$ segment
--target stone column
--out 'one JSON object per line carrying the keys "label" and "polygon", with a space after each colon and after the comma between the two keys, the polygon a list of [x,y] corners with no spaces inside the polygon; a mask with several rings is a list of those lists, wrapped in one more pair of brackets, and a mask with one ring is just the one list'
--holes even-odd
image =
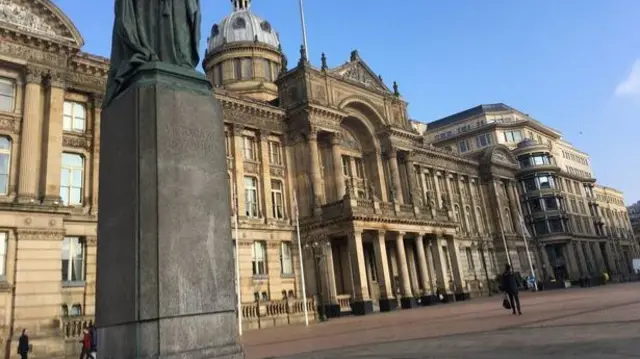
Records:
{"label": "stone column", "polygon": [[32,67],[26,68],[26,76],[25,105],[21,132],[20,145],[19,175],[18,198],[18,202],[28,203],[35,202],[39,196],[38,185],[39,181],[38,170],[40,162],[42,125],[43,116],[42,109],[42,80],[43,70]]}
{"label": "stone column", "polygon": [[262,211],[264,215],[264,220],[268,222],[268,220],[273,218],[271,191],[271,174],[270,169],[269,146],[269,133],[265,131],[261,131],[259,134],[260,142],[260,156],[262,177],[260,180],[262,183],[261,188],[263,193],[261,202],[263,205]]}
{"label": "stone column", "polygon": [[574,242],[574,247],[578,255],[581,271],[581,275],[585,276],[590,274],[589,269],[586,263],[586,259],[585,254],[583,250],[582,242],[578,241]]}
{"label": "stone column", "polygon": [[[46,100],[48,111],[44,125],[43,142],[46,147],[44,155],[43,174],[45,177],[44,198],[43,203],[57,205],[61,202],[60,193],[60,179],[63,133],[63,117],[64,95],[65,84],[59,73],[52,73],[48,79],[48,96]],[[87,165],[92,162],[86,161]],[[92,168],[86,165],[87,169]]]}
{"label": "stone column", "polygon": [[[340,307],[337,300],[337,293],[336,282],[333,253],[333,246],[325,246],[324,249],[325,259],[324,263],[326,266],[326,271],[327,277],[323,286],[328,286],[326,293],[328,293],[328,298],[329,303],[326,304],[326,312],[328,317],[338,317],[340,314]],[[331,239],[328,239],[329,243],[331,243]]]}
{"label": "stone column", "polygon": [[[237,209],[239,217],[243,217],[246,216],[244,184],[244,162],[243,139],[244,126],[237,124],[233,124],[234,148],[234,166],[233,170],[235,177],[233,180],[236,186],[238,207]],[[233,196],[233,188],[231,188],[232,194]]]}
{"label": "stone column", "polygon": [[[434,261],[434,268],[436,276],[436,290],[441,289],[446,292],[448,291],[449,287],[449,281],[447,271],[447,260],[444,255],[442,248],[442,240],[436,235],[430,243],[432,254]],[[441,293],[444,295],[447,293]]]}
{"label": "stone column", "polygon": [[355,230],[349,234],[348,244],[349,250],[349,254],[351,258],[351,262],[354,286],[355,286],[354,291],[355,296],[353,306],[353,313],[357,315],[363,315],[371,313],[373,310],[373,305],[369,295],[368,284],[362,240],[362,232],[359,230]]}
{"label": "stone column", "polygon": [[288,213],[289,223],[294,225],[294,210],[292,207],[295,188],[294,183],[294,175],[297,170],[294,162],[292,153],[293,149],[293,144],[295,143],[295,139],[292,134],[284,136],[283,148],[283,152],[285,157],[285,169],[286,183],[285,187],[287,196],[285,202],[285,206],[287,206],[286,213]]}
{"label": "stone column", "polygon": [[437,171],[434,175],[433,177],[435,190],[437,198],[436,201],[436,205],[437,205],[439,209],[443,207],[442,195],[440,185],[441,181],[447,180],[446,179],[443,173]]}
{"label": "stone column", "polygon": [[386,247],[385,232],[381,231],[378,231],[377,236],[374,240],[374,247],[376,258],[376,262],[378,281],[380,289],[381,298],[379,302],[381,312],[395,310],[397,306],[397,302],[394,297],[391,282],[391,278],[389,264]]}
{"label": "stone column", "polygon": [[564,254],[566,259],[568,270],[569,268],[570,279],[576,279],[580,277],[580,269],[572,249],[571,243],[570,243],[564,246]]}
{"label": "stone column", "polygon": [[595,247],[595,253],[596,259],[599,265],[600,270],[599,273],[601,273],[606,270],[607,270],[606,266],[606,262],[605,262],[603,253],[602,252],[598,242],[594,242],[596,243],[592,243],[592,248]]}
{"label": "stone column", "polygon": [[479,192],[479,188],[476,184],[476,179],[469,178],[468,184],[469,188],[469,192],[471,200],[471,209],[472,219],[475,224],[476,233],[481,234],[481,230],[484,226],[482,222],[482,214],[477,212],[477,205],[476,198],[474,195],[474,190]]}
{"label": "stone column", "polygon": [[461,260],[460,259],[459,242],[452,237],[448,237],[446,241],[451,262],[451,268],[455,283],[454,293],[460,293],[464,291],[465,287],[465,274],[462,268]]}
{"label": "stone column", "polygon": [[103,94],[94,94],[93,99],[93,116],[94,120],[92,146],[93,144],[92,153],[92,173],[91,181],[92,185],[91,196],[91,213],[95,215],[98,213],[99,185],[99,166],[100,144],[101,113],[102,110]]}
{"label": "stone column", "polygon": [[383,155],[380,149],[376,148],[375,153],[377,172],[378,173],[377,178],[371,179],[374,181],[378,181],[379,188],[378,190],[379,200],[383,202],[387,202],[389,200],[387,194],[388,196],[387,189],[387,180],[385,176],[383,161]]}
{"label": "stone column", "polygon": [[[57,318],[60,314],[60,303],[63,303],[60,270],[61,266],[60,257],[62,242],[66,233],[59,222],[54,228],[39,230],[31,228],[20,228],[16,230],[15,267],[18,271],[11,273],[15,276],[12,281],[14,288],[15,302],[13,310],[15,319],[13,323],[4,325],[13,325],[16,334],[24,328],[29,328],[31,336],[36,338],[40,335],[46,335],[51,325],[52,318]],[[55,357],[57,353],[47,352],[48,348],[44,345],[33,345],[33,352],[34,356],[45,358]],[[47,275],[32,272],[25,268],[55,268],[56,270],[47,271]],[[48,303],[57,305],[39,305],[36,311],[33,303],[43,303],[44,299]]]}
{"label": "stone column", "polygon": [[423,290],[423,297],[428,296],[426,295],[430,290],[429,273],[427,265],[427,260],[424,245],[424,239],[422,235],[418,235],[416,238],[416,247],[421,283]]}
{"label": "stone column", "polygon": [[397,154],[397,149],[391,149],[388,154],[388,157],[393,186],[395,187],[395,200],[400,204],[404,203],[403,193],[400,179],[398,163]]}
{"label": "stone column", "polygon": [[331,137],[334,176],[335,180],[336,192],[337,197],[336,200],[341,200],[344,196],[346,192],[345,183],[342,167],[342,157],[340,147],[340,136],[338,133],[334,133]]}
{"label": "stone column", "polygon": [[401,304],[403,309],[412,308],[416,306],[416,301],[412,294],[410,278],[408,268],[407,258],[404,245],[404,232],[398,232],[396,240],[396,249],[401,282]]}
{"label": "stone column", "polygon": [[422,189],[420,195],[423,203],[423,207],[427,207],[429,204],[426,197],[427,189],[426,176],[425,178],[424,168],[420,167],[420,175],[421,187]]}
{"label": "stone column", "polygon": [[322,180],[320,170],[319,150],[318,145],[318,131],[315,129],[311,129],[308,135],[308,140],[310,151],[310,161],[312,181],[312,186],[314,198],[313,203],[314,208],[319,208],[322,204],[323,193],[322,188]]}
{"label": "stone column", "polygon": [[[462,189],[467,182],[463,180],[464,178],[460,174],[457,178],[457,183],[460,189],[460,213],[462,217],[462,221],[465,225],[466,231],[468,234],[472,234],[472,223],[468,221],[467,210],[466,211],[467,204],[466,199],[464,193]],[[468,185],[465,189],[468,194],[469,190]],[[471,207],[470,210],[471,212]]]}
{"label": "stone column", "polygon": [[415,197],[416,195],[420,195],[421,190],[417,182],[415,169],[413,161],[406,160],[405,165],[407,174],[407,178],[409,186],[409,194],[405,200],[406,203],[411,203],[414,207],[419,205],[419,201],[417,200],[421,197]]}
{"label": "stone column", "polygon": [[508,196],[509,204],[511,215],[512,226],[515,230],[518,235],[523,236],[524,234],[520,225],[518,216],[521,212],[520,205],[518,198],[517,191],[513,189],[515,188],[514,181],[510,181],[506,184],[505,184]]}

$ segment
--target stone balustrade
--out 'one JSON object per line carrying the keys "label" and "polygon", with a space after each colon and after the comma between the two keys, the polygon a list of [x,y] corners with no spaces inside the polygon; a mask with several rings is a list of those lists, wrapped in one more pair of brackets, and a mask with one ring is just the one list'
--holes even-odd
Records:
{"label": "stone balustrade", "polygon": [[349,295],[340,295],[336,296],[337,301],[340,307],[340,312],[343,313],[348,313],[352,311],[350,302],[351,300],[351,296]]}
{"label": "stone balustrade", "polygon": [[59,318],[59,323],[62,336],[66,340],[78,340],[82,339],[83,333],[83,328],[88,328],[93,324],[95,320],[93,316],[71,316],[67,317],[63,317]]}
{"label": "stone balustrade", "polygon": [[307,298],[306,304],[303,299],[288,299],[277,301],[260,301],[242,304],[242,324],[244,330],[259,329],[299,323],[305,323],[304,310],[306,305],[309,318],[311,321],[316,319],[316,310],[313,298]]}

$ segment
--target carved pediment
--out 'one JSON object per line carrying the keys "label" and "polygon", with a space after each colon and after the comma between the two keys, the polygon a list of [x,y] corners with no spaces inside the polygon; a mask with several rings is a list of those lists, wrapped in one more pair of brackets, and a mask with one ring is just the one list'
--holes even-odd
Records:
{"label": "carved pediment", "polygon": [[83,41],[78,31],[66,15],[50,0],[0,0],[0,26],[9,29],[42,37],[50,38],[79,47],[83,46]]}
{"label": "carved pediment", "polygon": [[370,88],[381,91],[390,92],[384,83],[370,68],[362,59],[358,57],[337,68],[332,70],[332,72],[349,81],[355,82]]}

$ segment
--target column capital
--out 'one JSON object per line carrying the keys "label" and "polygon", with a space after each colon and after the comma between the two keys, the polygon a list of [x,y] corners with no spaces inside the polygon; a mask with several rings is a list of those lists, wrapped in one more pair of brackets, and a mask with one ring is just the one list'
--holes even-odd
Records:
{"label": "column capital", "polygon": [[245,128],[245,126],[237,123],[233,123],[231,126],[234,136],[241,136]]}
{"label": "column capital", "polygon": [[104,98],[104,94],[100,93],[93,93],[92,96],[93,103],[95,107],[95,108],[101,109],[103,104]]}
{"label": "column capital", "polygon": [[403,239],[406,234],[406,232],[400,231],[396,231],[397,237],[397,239]]}
{"label": "column capital", "polygon": [[315,127],[310,127],[307,134],[308,139],[313,141],[317,141],[318,133],[319,133],[319,129]]}
{"label": "column capital", "polygon": [[398,149],[393,147],[392,147],[385,150],[385,154],[388,159],[397,159]]}
{"label": "column capital", "polygon": [[333,146],[337,146],[341,144],[342,140],[342,134],[338,132],[333,132],[331,135],[331,139],[330,139],[332,147]]}
{"label": "column capital", "polygon": [[55,70],[48,70],[48,71],[45,76],[45,77],[47,81],[47,85],[52,88],[59,88],[64,89],[66,86],[66,78],[65,80],[66,75],[64,72]]}
{"label": "column capital", "polygon": [[271,134],[272,133],[267,130],[262,130],[262,129],[258,131],[258,135],[261,142],[266,142]]}
{"label": "column capital", "polygon": [[44,76],[46,72],[44,69],[33,66],[29,66],[25,68],[25,79],[26,83],[30,83],[41,84]]}

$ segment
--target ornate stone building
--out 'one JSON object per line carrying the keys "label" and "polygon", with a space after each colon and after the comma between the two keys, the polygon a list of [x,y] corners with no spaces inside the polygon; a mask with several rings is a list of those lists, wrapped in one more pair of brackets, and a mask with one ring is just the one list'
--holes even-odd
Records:
{"label": "ornate stone building", "polygon": [[597,185],[594,191],[599,208],[599,215],[602,219],[604,223],[604,234],[613,247],[616,253],[616,264],[620,272],[626,276],[634,272],[632,264],[633,259],[640,259],[640,245],[635,238],[631,220],[628,211],[624,201],[623,193],[613,188]]}
{"label": "ornate stone building", "polygon": [[[211,28],[203,68],[222,107],[225,125],[229,180],[236,195],[229,219],[239,224],[232,237],[238,242],[243,327],[261,328],[303,321],[304,308],[329,316],[384,311],[487,294],[507,261],[524,276],[530,273],[524,242],[528,231],[536,237],[529,242],[538,277],[574,278],[606,267],[610,242],[599,232],[605,224],[590,211],[598,204],[590,198],[594,180],[588,167],[588,157],[560,139],[559,133],[503,105],[476,108],[427,125],[410,122],[406,103],[395,83],[389,88],[355,51],[341,67],[329,68],[324,55],[318,68],[312,65],[302,50],[299,62],[291,65],[283,54],[275,28],[250,10],[251,0],[234,0],[231,14]],[[0,277],[0,341],[12,348],[21,328],[29,328],[36,357],[53,357],[77,351],[79,330],[93,320],[94,306],[100,110],[108,65],[107,59],[82,52],[83,40],[71,21],[49,0],[0,0]],[[461,148],[459,138],[444,134],[452,131],[461,136],[483,131]],[[508,113],[527,121],[488,121]],[[460,121],[478,123],[478,127],[457,131]],[[296,223],[299,218],[302,254],[298,249]],[[302,270],[309,300],[302,300]],[[592,266],[588,268],[583,249],[589,247]],[[519,226],[521,212],[528,226]],[[539,142],[520,141],[527,137]],[[582,230],[572,230],[582,222]]]}
{"label": "ornate stone building", "polygon": [[[478,106],[428,124],[424,133],[425,141],[433,145],[464,156],[473,157],[484,149],[496,144],[506,145],[517,158],[519,166],[516,175],[518,186],[517,196],[520,202],[522,218],[528,233],[546,261],[539,264],[551,270],[544,273],[545,278],[550,275],[557,279],[575,280],[586,277],[600,277],[603,271],[615,274],[623,274],[630,263],[631,253],[637,253],[637,249],[624,242],[630,256],[624,257],[617,242],[611,238],[611,226],[604,215],[602,205],[610,203],[601,201],[596,194],[602,187],[596,186],[588,154],[575,148],[561,137],[559,132],[541,123],[530,116],[503,104]],[[610,188],[618,203],[623,203],[622,194]],[[621,208],[615,207],[621,218],[624,214]]]}
{"label": "ornate stone building", "polygon": [[107,59],[81,52],[84,40],[69,18],[50,1],[28,0],[0,0],[0,259],[0,332],[3,347],[24,328],[30,329],[36,354],[65,352],[65,343],[62,339],[63,318],[70,316],[92,316],[94,312],[96,234],[100,111],[108,64]]}

